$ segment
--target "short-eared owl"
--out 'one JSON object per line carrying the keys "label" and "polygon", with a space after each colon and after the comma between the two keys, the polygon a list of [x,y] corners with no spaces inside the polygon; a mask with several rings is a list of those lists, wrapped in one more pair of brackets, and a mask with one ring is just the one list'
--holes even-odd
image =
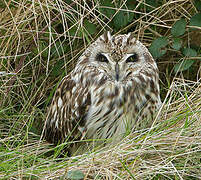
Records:
{"label": "short-eared owl", "polygon": [[140,124],[147,120],[151,122],[155,110],[158,109],[161,103],[159,91],[159,78],[157,65],[146,47],[131,34],[117,35],[112,35],[108,32],[101,36],[93,43],[88,47],[79,59],[77,64],[73,71],[61,81],[56,91],[46,119],[44,135],[46,139],[54,143],[59,142],[84,139],[105,139],[112,138],[117,139],[123,135],[127,130],[128,126],[134,129]]}

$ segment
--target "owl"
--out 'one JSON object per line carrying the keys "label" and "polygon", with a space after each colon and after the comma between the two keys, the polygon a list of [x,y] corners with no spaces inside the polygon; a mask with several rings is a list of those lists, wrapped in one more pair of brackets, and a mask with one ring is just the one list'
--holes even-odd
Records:
{"label": "owl", "polygon": [[67,141],[78,141],[84,139],[112,139],[119,141],[129,129],[134,130],[146,121],[151,123],[153,119],[154,114],[161,104],[159,86],[159,77],[157,65],[147,48],[131,34],[117,35],[112,36],[110,32],[107,32],[102,35],[93,43],[88,47],[78,60],[77,64],[72,72],[62,79],[55,93],[50,107],[47,116],[44,128],[44,137],[49,141],[55,144]]}

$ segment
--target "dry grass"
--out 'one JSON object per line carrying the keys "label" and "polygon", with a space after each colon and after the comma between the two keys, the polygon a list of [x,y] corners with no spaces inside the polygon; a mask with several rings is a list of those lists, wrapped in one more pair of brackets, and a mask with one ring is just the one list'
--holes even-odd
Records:
{"label": "dry grass", "polygon": [[[56,83],[72,69],[81,52],[95,39],[106,30],[113,30],[110,23],[113,17],[109,18],[101,14],[98,1],[85,2],[73,0],[70,4],[63,1],[53,1],[45,0],[31,1],[3,0],[0,4],[0,102],[0,177],[7,179],[42,179],[59,178],[71,170],[81,170],[84,174],[86,179],[200,179],[201,173],[201,88],[199,67],[193,75],[189,75],[189,80],[184,80],[185,74],[178,74],[177,78],[170,69],[176,61],[173,50],[169,49],[168,54],[157,61],[161,72],[161,86],[166,95],[163,95],[164,104],[151,128],[131,134],[116,146],[104,148],[79,156],[60,158],[56,157],[61,147],[54,147],[40,139],[40,133],[45,117],[45,112],[54,92]],[[132,11],[136,16],[132,22],[114,33],[125,33],[131,30],[145,45],[149,45],[155,37],[170,36],[170,30],[175,21],[183,17],[189,20],[196,11],[192,0],[163,1],[162,7],[152,7],[141,0],[137,0],[135,7]],[[84,23],[84,17],[97,26],[97,31],[92,35]],[[191,43],[190,32],[184,35],[185,40]],[[132,10],[124,9],[129,13]]]}

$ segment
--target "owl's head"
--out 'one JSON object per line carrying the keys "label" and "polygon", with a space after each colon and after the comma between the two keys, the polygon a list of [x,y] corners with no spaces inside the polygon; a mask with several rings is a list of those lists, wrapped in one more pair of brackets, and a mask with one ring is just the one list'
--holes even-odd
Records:
{"label": "owl's head", "polygon": [[119,82],[125,81],[130,78],[137,76],[141,73],[145,72],[148,74],[155,72],[156,75],[158,72],[157,66],[153,58],[146,47],[131,34],[132,33],[121,35],[111,35],[110,32],[106,32],[101,36],[93,43],[90,45],[83,55],[78,64],[83,64],[89,67],[89,66],[95,68],[100,73],[104,73],[108,78],[108,80]]}

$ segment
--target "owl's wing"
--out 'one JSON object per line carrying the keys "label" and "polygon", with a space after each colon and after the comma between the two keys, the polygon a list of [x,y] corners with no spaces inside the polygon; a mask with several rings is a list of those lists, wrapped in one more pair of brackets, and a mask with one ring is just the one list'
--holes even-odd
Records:
{"label": "owl's wing", "polygon": [[51,105],[48,111],[47,119],[46,120],[44,130],[44,137],[49,141],[55,144],[59,142],[63,142],[65,140],[69,141],[74,140],[78,140],[82,137],[84,132],[85,118],[91,103],[91,98],[89,90],[88,92],[88,87],[83,87],[81,83],[75,83],[75,81],[71,79],[70,75],[63,78],[56,91]]}

